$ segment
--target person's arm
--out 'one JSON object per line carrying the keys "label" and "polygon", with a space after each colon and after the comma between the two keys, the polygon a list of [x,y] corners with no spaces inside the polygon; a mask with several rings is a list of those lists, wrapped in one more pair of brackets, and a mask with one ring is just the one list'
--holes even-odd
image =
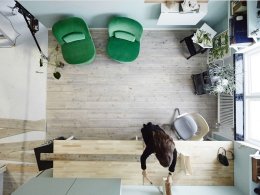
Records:
{"label": "person's arm", "polygon": [[153,152],[152,148],[148,146],[146,146],[145,151],[144,149],[143,153],[140,158],[141,164],[141,168],[142,170],[146,170],[146,160]]}
{"label": "person's arm", "polygon": [[177,160],[177,152],[176,147],[173,152],[173,160],[169,168],[169,174],[170,174],[175,171],[175,168]]}

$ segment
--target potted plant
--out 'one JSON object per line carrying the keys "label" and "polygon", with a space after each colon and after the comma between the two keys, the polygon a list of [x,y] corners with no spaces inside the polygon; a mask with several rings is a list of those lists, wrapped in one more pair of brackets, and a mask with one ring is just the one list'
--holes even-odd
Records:
{"label": "potted plant", "polygon": [[[57,44],[54,50],[50,53],[49,57],[45,63],[49,65],[55,66],[55,69],[53,73],[54,78],[59,79],[60,79],[61,75],[59,71],[58,70],[64,67],[65,64],[61,61],[60,61],[58,57],[60,49],[60,46]],[[44,65],[43,64],[43,59],[40,59],[40,66]]]}
{"label": "potted plant", "polygon": [[194,36],[192,38],[193,42],[201,45],[204,47],[212,47],[213,43],[211,38],[211,34],[203,30],[199,29],[194,33]]}
{"label": "potted plant", "polygon": [[232,96],[234,92],[235,88],[234,73],[234,66],[231,64],[225,64],[223,63],[222,65],[215,63],[210,63],[209,66],[209,75],[211,79],[211,83],[212,83],[209,89],[209,93],[212,94],[216,95],[219,94],[227,94]]}

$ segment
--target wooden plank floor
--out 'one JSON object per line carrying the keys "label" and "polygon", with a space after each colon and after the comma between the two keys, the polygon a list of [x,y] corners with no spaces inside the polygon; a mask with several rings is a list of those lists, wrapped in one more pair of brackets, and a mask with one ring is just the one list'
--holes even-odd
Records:
{"label": "wooden plank floor", "polygon": [[[70,140],[68,141],[58,140],[54,142],[54,154],[73,154],[75,158],[63,160],[65,159],[54,160],[53,177],[60,178],[122,178],[122,185],[139,185],[148,184],[148,182],[142,178],[140,162],[130,156],[137,155],[139,160],[144,148],[142,141],[130,140]],[[219,163],[216,157],[219,149],[221,147],[233,152],[233,141],[176,141],[175,143],[178,153],[189,156],[186,166],[190,163],[191,170],[190,170],[189,174],[185,174],[183,160],[180,154],[178,157],[176,167],[173,176],[173,185],[186,185],[190,186],[197,185],[203,186],[209,185],[230,186],[234,185],[234,160],[229,160],[230,165],[226,167]],[[169,170],[160,165],[154,154],[146,160],[147,168],[147,173],[150,179],[156,185],[161,185],[163,177],[167,176]],[[86,154],[96,156],[96,160],[90,160],[84,159],[79,156],[75,156],[75,154]],[[128,160],[121,160],[118,155],[124,155]],[[227,154],[229,159],[231,158],[231,153]]]}
{"label": "wooden plank floor", "polygon": [[[166,124],[170,122],[173,115],[174,108],[179,107],[182,112],[198,112],[204,116],[211,127],[215,125],[217,114],[217,107],[216,97],[207,95],[199,96],[194,95],[194,91],[191,78],[191,74],[198,73],[205,70],[206,55],[199,55],[195,56],[189,60],[185,59],[184,54],[187,53],[185,45],[178,43],[182,38],[192,33],[189,31],[144,31],[144,35],[141,43],[141,51],[139,56],[136,61],[128,64],[121,64],[108,58],[106,54],[107,34],[107,30],[91,30],[97,52],[96,58],[93,64],[80,66],[66,65],[61,71],[62,76],[60,80],[55,80],[52,75],[54,67],[48,66],[47,116],[47,133],[49,138],[74,135],[77,139],[133,139],[136,135],[140,137],[140,129],[143,123],[152,122],[158,124]],[[53,51],[57,44],[51,32],[49,34],[49,56]]]}
{"label": "wooden plank floor", "polygon": [[[6,119],[0,118],[0,164],[2,163],[7,165],[7,169],[4,173],[3,182],[3,195],[10,195],[14,191],[21,185],[26,182],[30,179],[38,174],[38,169],[33,149],[39,146],[44,143],[44,140],[32,140],[28,141],[24,140],[28,135],[25,133],[36,132],[41,133],[45,131],[46,124],[46,120],[32,121],[20,120],[10,119]],[[19,135],[23,135],[19,138],[14,139],[13,136],[17,136]]]}

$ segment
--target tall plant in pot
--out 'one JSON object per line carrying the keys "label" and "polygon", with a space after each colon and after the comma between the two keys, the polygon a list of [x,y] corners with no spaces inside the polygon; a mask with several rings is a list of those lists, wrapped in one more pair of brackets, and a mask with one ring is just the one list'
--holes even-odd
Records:
{"label": "tall plant in pot", "polygon": [[[46,63],[47,64],[52,66],[56,66],[55,67],[53,74],[54,78],[59,79],[61,78],[61,74],[59,70],[63,68],[65,64],[59,59],[60,48],[61,47],[57,44],[54,50],[50,52],[49,57]],[[42,58],[40,64],[42,64]]]}
{"label": "tall plant in pot", "polygon": [[220,94],[224,94],[233,95],[235,88],[235,83],[234,66],[231,64],[224,64],[210,63],[209,66],[209,73],[211,80],[212,85],[211,85],[209,90],[210,94],[214,94],[215,95]]}
{"label": "tall plant in pot", "polygon": [[205,47],[212,47],[213,43],[211,38],[211,34],[203,30],[199,29],[194,33],[194,37],[193,35],[192,39],[194,42],[204,46]]}

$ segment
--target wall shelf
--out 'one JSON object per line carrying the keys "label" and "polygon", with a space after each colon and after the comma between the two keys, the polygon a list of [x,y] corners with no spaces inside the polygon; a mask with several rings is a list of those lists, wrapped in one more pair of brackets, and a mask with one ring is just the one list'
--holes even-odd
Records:
{"label": "wall shelf", "polygon": [[208,3],[200,3],[200,9],[198,13],[194,12],[188,13],[179,12],[179,3],[175,3],[170,7],[172,8],[168,8],[165,3],[162,3],[161,6],[161,12],[157,25],[195,25],[207,14],[208,10]]}

